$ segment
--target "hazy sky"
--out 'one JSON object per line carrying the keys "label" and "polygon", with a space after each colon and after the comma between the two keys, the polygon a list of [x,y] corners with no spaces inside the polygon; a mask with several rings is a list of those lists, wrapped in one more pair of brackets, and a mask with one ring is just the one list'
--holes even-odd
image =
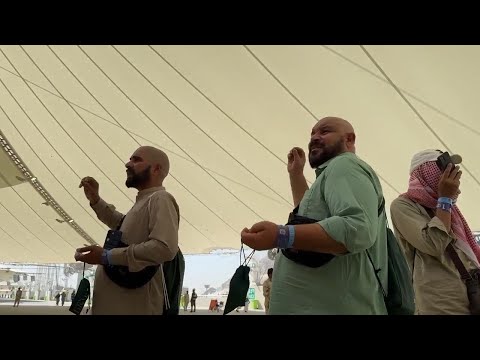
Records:
{"label": "hazy sky", "polygon": [[[239,252],[234,254],[222,255],[185,255],[186,266],[183,286],[191,289],[195,288],[200,295],[205,289],[205,285],[209,285],[214,288],[218,287],[224,282],[230,279],[236,269],[240,264]],[[259,259],[265,257],[267,253],[265,251],[255,252],[255,258]],[[247,257],[252,250],[249,249],[246,253]]]}

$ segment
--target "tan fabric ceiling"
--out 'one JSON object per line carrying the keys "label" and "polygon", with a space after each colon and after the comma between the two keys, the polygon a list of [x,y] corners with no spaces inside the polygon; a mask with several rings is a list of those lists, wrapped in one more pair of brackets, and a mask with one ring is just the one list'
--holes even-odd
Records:
{"label": "tan fabric ceiling", "polygon": [[[480,192],[480,164],[475,158],[480,127],[478,123],[480,83],[480,46],[366,46],[367,53],[358,46],[0,46],[0,128],[2,135],[35,178],[19,184],[17,167],[7,165],[5,154],[0,155],[0,261],[19,262],[72,262],[74,248],[87,242],[68,222],[69,218],[95,242],[103,243],[106,229],[96,218],[78,186],[80,178],[87,175],[96,177],[101,185],[101,196],[122,211],[128,211],[135,198],[135,191],[126,188],[124,164],[139,144],[159,146],[167,152],[171,160],[171,175],[164,185],[177,199],[182,213],[180,242],[186,254],[204,253],[221,248],[238,249],[240,229],[262,219],[283,223],[291,209],[291,198],[285,163],[286,155],[292,146],[306,147],[314,120],[330,114],[350,119],[357,131],[357,153],[369,162],[382,178],[387,204],[407,188],[409,160],[414,152],[426,148],[450,149],[463,155],[465,168],[459,204],[474,231],[480,227],[476,210]],[[32,185],[39,183],[66,213],[63,220]],[[414,109],[399,95],[382,71],[393,81]],[[14,187],[4,187],[5,183],[17,181]],[[308,180],[313,181],[313,172],[308,170]]]}

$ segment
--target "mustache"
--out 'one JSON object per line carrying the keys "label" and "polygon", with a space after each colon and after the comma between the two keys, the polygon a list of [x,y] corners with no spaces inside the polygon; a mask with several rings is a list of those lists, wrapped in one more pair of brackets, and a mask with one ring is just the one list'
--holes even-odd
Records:
{"label": "mustache", "polygon": [[318,140],[314,140],[310,142],[308,146],[309,150],[312,150],[313,147],[318,147],[322,148],[326,145],[324,143]]}

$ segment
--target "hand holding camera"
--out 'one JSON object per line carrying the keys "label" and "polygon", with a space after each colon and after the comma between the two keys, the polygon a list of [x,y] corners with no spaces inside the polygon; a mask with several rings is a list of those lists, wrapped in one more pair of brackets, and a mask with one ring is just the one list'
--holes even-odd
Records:
{"label": "hand holding camera", "polygon": [[440,179],[438,187],[438,193],[439,197],[445,197],[453,199],[457,197],[459,193],[460,180],[462,172],[458,166],[454,166],[454,163],[449,163],[447,166]]}

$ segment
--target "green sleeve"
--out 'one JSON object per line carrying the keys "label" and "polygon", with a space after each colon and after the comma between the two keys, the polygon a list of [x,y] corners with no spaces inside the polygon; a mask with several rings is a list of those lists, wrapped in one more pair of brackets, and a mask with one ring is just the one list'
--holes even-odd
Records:
{"label": "green sleeve", "polygon": [[369,248],[373,245],[376,239],[378,220],[378,196],[372,180],[367,172],[353,159],[346,157],[341,157],[327,167],[323,186],[320,187],[329,210],[331,216],[318,222],[331,237],[338,242],[344,244],[349,253],[357,253]]}

